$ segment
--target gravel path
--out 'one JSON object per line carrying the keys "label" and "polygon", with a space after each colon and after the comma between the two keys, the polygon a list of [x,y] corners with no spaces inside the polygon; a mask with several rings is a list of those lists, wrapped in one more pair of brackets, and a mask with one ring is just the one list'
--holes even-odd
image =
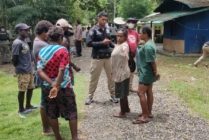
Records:
{"label": "gravel path", "polygon": [[[127,118],[123,119],[115,118],[111,115],[119,111],[119,104],[115,104],[109,101],[109,94],[107,88],[107,80],[104,71],[103,71],[100,77],[99,83],[94,97],[95,102],[88,106],[86,106],[86,112],[85,116],[83,120],[79,125],[79,129],[86,138],[88,140],[209,140],[209,126],[207,121],[196,115],[189,109],[187,107],[183,101],[168,91],[162,90],[162,86],[166,81],[161,80],[155,83],[154,88],[154,100],[153,111],[154,117],[148,124],[134,125],[132,124],[132,120],[136,118],[141,111],[138,95],[134,93],[130,93],[129,98],[131,113],[127,114]],[[81,66],[82,69],[82,73],[86,75],[89,81],[89,74],[90,60],[91,48],[83,48],[83,57],[72,60],[77,64]],[[134,77],[135,83],[135,87],[137,87],[137,76]]]}

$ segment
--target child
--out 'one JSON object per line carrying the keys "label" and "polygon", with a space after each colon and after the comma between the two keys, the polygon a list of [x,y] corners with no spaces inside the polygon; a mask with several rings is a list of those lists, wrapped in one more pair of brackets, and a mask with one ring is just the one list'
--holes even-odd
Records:
{"label": "child", "polygon": [[122,29],[119,29],[117,33],[117,45],[116,43],[113,51],[111,55],[112,59],[112,79],[115,83],[115,94],[116,98],[120,98],[120,106],[121,110],[120,112],[113,115],[115,117],[121,118],[125,118],[126,116],[126,112],[130,112],[130,109],[128,103],[128,99],[127,97],[129,93],[129,84],[130,70],[128,66],[129,55],[129,47],[126,41],[127,39],[127,33],[126,29]]}

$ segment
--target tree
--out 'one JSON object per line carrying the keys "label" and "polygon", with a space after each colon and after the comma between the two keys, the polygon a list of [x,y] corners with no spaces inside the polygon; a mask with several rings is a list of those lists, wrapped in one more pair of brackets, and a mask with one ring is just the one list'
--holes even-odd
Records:
{"label": "tree", "polygon": [[38,21],[43,19],[51,21],[53,23],[55,23],[57,19],[61,18],[66,18],[68,17],[67,12],[69,8],[73,8],[67,4],[66,1],[56,0],[27,0],[23,2],[18,2],[20,1],[16,0],[11,7],[7,9],[7,15],[9,15],[8,18],[11,23],[16,24],[21,22],[26,23],[32,26],[35,26]]}
{"label": "tree", "polygon": [[131,17],[135,17],[139,19],[144,17],[145,16],[149,14],[153,11],[153,3],[149,0],[120,0],[117,7],[118,9],[118,16],[120,16],[126,19],[126,18]]}

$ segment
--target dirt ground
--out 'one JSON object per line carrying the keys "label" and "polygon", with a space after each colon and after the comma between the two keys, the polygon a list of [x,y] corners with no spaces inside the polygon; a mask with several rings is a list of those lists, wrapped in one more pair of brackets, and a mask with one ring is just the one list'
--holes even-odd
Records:
{"label": "dirt ground", "polygon": [[[137,117],[141,110],[139,99],[136,93],[130,93],[129,98],[129,102],[131,110],[131,113],[127,114],[127,118],[123,119],[115,118],[111,116],[116,112],[119,112],[119,104],[115,104],[109,101],[109,93],[107,87],[107,81],[105,73],[103,71],[100,77],[99,83],[94,97],[95,102],[88,106],[86,106],[86,113],[84,118],[80,124],[79,129],[88,140],[209,140],[209,126],[206,120],[203,119],[190,110],[181,99],[176,96],[169,91],[162,88],[167,81],[162,79],[154,84],[154,100],[153,111],[154,117],[149,123],[140,125],[133,125],[132,122]],[[83,56],[72,60],[82,68],[82,73],[85,74],[89,81],[90,74],[89,73],[90,62],[91,48],[83,48]],[[137,88],[138,78],[135,74],[134,81],[134,87]]]}
{"label": "dirt ground", "polygon": [[[138,125],[133,125],[132,122],[137,117],[141,110],[139,99],[136,93],[130,93],[129,98],[129,102],[131,110],[131,113],[127,114],[127,118],[122,119],[111,117],[115,112],[119,112],[119,104],[115,104],[109,101],[109,93],[107,87],[107,81],[105,73],[103,71],[100,77],[99,83],[94,97],[95,102],[90,105],[85,107],[85,116],[83,120],[79,123],[79,130],[83,137],[84,137],[88,140],[209,140],[209,125],[207,121],[200,117],[189,109],[182,100],[168,90],[162,88],[167,81],[162,79],[154,84],[154,99],[153,112],[154,118],[150,119],[149,123]],[[74,63],[81,67],[81,73],[85,75],[89,79],[90,75],[89,72],[90,62],[91,48],[83,48],[82,57],[72,59]],[[0,70],[10,74],[12,74],[14,69],[11,64],[6,65],[0,65]],[[134,87],[137,88],[138,79],[136,74],[134,80]]]}

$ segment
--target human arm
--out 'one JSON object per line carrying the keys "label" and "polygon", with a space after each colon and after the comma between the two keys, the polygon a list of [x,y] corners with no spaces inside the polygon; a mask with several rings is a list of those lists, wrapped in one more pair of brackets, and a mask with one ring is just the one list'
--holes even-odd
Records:
{"label": "human arm", "polygon": [[69,62],[68,57],[68,53],[66,49],[65,48],[62,50],[60,51],[63,51],[61,55],[59,56],[61,57],[60,60],[58,76],[56,78],[56,82],[53,82],[51,78],[50,79],[46,73],[45,73],[43,69],[47,69],[45,67],[46,63],[43,63],[46,61],[42,61],[46,59],[40,57],[40,54],[38,58],[39,59],[38,62],[38,70],[37,70],[39,75],[41,78],[52,86],[52,88],[49,95],[49,98],[54,98],[56,97],[60,87],[61,87],[62,80],[64,75],[65,70],[67,67],[65,66],[67,66]]}
{"label": "human arm", "polygon": [[18,63],[18,59],[20,50],[21,50],[22,44],[19,43],[15,44],[17,43],[13,43],[12,46],[12,63],[14,67],[16,67]]}
{"label": "human arm", "polygon": [[157,65],[156,61],[152,62],[151,63],[151,67],[152,65],[153,72],[155,75],[156,77],[157,75]]}
{"label": "human arm", "polygon": [[115,44],[112,42],[110,42],[109,45],[112,49],[113,48],[115,47]]}
{"label": "human arm", "polygon": [[129,60],[129,49],[128,44],[123,46],[124,56],[126,59],[127,60]]}
{"label": "human arm", "polygon": [[93,30],[95,29],[90,29],[90,30],[87,36],[87,46],[90,47],[96,48],[108,46],[108,43],[109,45],[111,41],[109,39],[105,39],[100,41],[96,41],[95,35],[96,37],[96,31]]}
{"label": "human arm", "polygon": [[12,63],[14,67],[16,67],[18,62],[18,55],[12,55]]}
{"label": "human arm", "polygon": [[65,68],[59,68],[59,71],[56,82],[55,84],[46,74],[43,70],[44,69],[40,69],[39,67],[38,72],[39,76],[45,81],[50,84],[53,88],[60,88],[61,87],[61,83],[64,75]]}
{"label": "human arm", "polygon": [[157,75],[157,62],[156,64],[157,60],[156,55],[156,50],[151,46],[147,46],[143,47],[145,48],[145,58],[147,63],[151,63],[152,69],[154,74]]}
{"label": "human arm", "polygon": [[78,39],[80,41],[82,41],[82,28],[81,25],[78,29],[79,34]]}
{"label": "human arm", "polygon": [[48,97],[50,98],[54,98],[56,97],[60,87],[61,87],[61,82],[64,75],[64,69],[59,69],[59,71],[56,83],[53,82],[46,74],[43,70],[44,69],[38,68],[37,70],[40,77],[45,81],[50,84],[52,88]]}
{"label": "human arm", "polygon": [[38,68],[37,70],[38,74],[41,78],[42,79],[48,83],[53,87],[52,84],[53,86],[53,81],[49,78],[43,70],[42,68]]}

